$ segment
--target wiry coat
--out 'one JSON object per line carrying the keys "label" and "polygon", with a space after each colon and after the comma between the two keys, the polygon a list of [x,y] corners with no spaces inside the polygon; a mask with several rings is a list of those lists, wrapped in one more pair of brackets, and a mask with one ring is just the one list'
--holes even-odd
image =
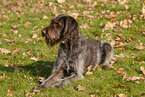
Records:
{"label": "wiry coat", "polygon": [[35,89],[39,89],[41,90],[51,86],[52,87],[60,88],[63,87],[69,83],[73,81],[77,81],[78,80],[83,79],[83,74],[87,71],[87,67],[90,66],[91,66],[92,70],[96,70],[95,69],[98,65],[105,66],[109,68],[109,66],[106,66],[111,60],[113,56],[113,47],[108,43],[104,41],[96,40],[89,40],[85,38],[79,30],[79,27],[77,22],[73,17],[66,15],[60,15],[54,19],[49,26],[45,27],[42,31],[42,35],[45,37],[46,41],[46,43],[52,46],[59,42],[60,42],[60,46],[57,59],[56,60],[52,73],[46,80],[44,80],[42,84],[36,87],[35,88]]}

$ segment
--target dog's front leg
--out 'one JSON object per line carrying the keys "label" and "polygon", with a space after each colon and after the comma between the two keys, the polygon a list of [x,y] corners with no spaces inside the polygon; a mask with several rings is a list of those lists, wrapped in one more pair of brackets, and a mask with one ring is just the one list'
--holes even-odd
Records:
{"label": "dog's front leg", "polygon": [[59,82],[51,86],[57,88],[61,88],[70,83],[75,81],[83,79],[83,74],[79,74],[75,73],[70,76],[60,80]]}
{"label": "dog's front leg", "polygon": [[42,90],[46,89],[46,88],[51,86],[53,84],[59,81],[60,81],[60,79],[63,75],[63,70],[59,70],[54,72],[47,78],[47,79],[42,82],[42,84],[34,88],[34,90]]}

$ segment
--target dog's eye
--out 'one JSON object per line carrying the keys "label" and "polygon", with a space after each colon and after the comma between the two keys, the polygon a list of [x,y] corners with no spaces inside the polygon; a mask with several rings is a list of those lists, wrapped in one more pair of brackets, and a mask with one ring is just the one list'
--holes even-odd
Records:
{"label": "dog's eye", "polygon": [[59,22],[54,22],[54,23],[57,27],[62,25],[61,24],[60,22]]}

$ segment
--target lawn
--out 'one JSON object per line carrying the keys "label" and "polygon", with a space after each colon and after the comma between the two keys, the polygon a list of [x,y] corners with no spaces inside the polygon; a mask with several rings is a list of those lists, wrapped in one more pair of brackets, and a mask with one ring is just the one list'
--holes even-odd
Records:
{"label": "lawn", "polygon": [[[39,97],[127,97],[138,97],[145,96],[145,1],[137,0],[0,0],[0,97],[12,96],[13,97],[32,97],[30,96]],[[40,84],[44,78],[47,78],[51,73],[52,68],[57,56],[59,44],[53,47],[47,46],[44,39],[41,34],[41,29],[49,24],[51,20],[59,14],[65,14],[73,16],[77,20],[80,27],[80,30],[84,36],[88,39],[95,39],[104,40],[114,45],[114,57],[109,65],[113,67],[109,70],[105,70],[99,67],[97,67],[93,74],[86,74],[83,80],[75,81],[61,89],[49,88],[43,91],[32,91],[34,87]]]}

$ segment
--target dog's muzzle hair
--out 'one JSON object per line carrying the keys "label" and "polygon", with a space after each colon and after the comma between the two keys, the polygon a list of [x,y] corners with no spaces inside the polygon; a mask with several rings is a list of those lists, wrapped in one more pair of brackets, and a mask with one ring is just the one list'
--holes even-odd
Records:
{"label": "dog's muzzle hair", "polygon": [[94,70],[99,65],[103,67],[110,68],[110,66],[105,65],[108,64],[111,60],[113,56],[113,47],[108,43],[104,41],[96,40],[90,40],[85,38],[79,30],[79,27],[77,22],[73,17],[66,15],[60,15],[55,18],[55,19],[51,21],[50,25],[41,30],[43,37],[44,35],[47,44],[51,46],[53,46],[57,43],[60,43],[60,47],[58,52],[58,56],[54,65],[52,73],[46,80],[44,80],[42,84],[34,88],[37,89],[42,90],[48,87],[54,87],[59,88],[63,87],[69,83],[73,81],[77,81],[78,80],[83,79],[83,75],[87,70],[87,69],[90,65],[92,70]]}

